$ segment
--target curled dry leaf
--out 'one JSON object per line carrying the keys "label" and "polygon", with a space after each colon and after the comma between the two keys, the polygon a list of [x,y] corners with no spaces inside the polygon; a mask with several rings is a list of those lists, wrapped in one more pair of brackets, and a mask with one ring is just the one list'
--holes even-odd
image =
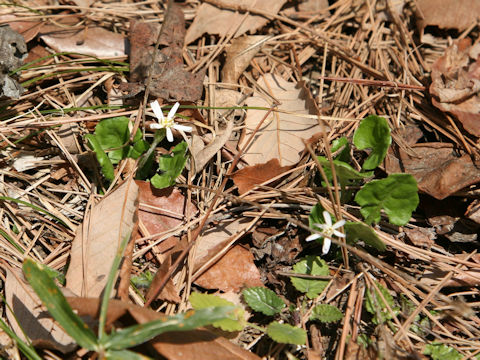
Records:
{"label": "curled dry leaf", "polygon": [[411,146],[410,155],[400,148],[395,156],[391,148],[386,156],[385,163],[387,173],[397,173],[402,172],[409,173],[414,176],[418,184],[418,189],[440,200],[470,185],[480,182],[480,173],[479,164],[474,163],[468,154],[462,154],[458,157],[458,153],[453,147],[453,145],[445,143],[422,143]]}
{"label": "curled dry leaf", "polygon": [[191,149],[193,160],[194,158],[195,173],[199,173],[205,166],[222,148],[229,139],[232,133],[234,122],[231,120],[227,122],[227,126],[223,132],[215,137],[215,138],[211,143],[206,146],[204,145],[203,141],[199,136],[193,135],[191,142]]}
{"label": "curled dry leaf", "polygon": [[[174,101],[188,101],[195,102],[201,97],[203,90],[204,71],[193,74],[184,70],[183,63],[183,49],[185,33],[185,22],[183,12],[177,5],[173,5],[167,13],[169,15],[165,19],[160,44],[163,48],[158,52],[151,75],[150,92],[152,96]],[[156,24],[131,21],[129,38],[131,47],[130,54],[131,69],[130,78],[131,83],[140,82],[143,86],[151,66],[152,58],[160,27]]]}
{"label": "curled dry leaf", "polygon": [[[224,0],[218,1],[219,7],[204,2],[199,6],[194,18],[192,25],[188,29],[185,39],[186,45],[200,37],[205,33],[223,36],[235,33],[235,36],[239,36],[249,31],[253,33],[258,29],[267,24],[268,19],[262,16],[254,15],[246,15],[226,8],[249,7],[254,6],[256,9],[266,11],[276,15],[286,1],[286,0]],[[225,8],[220,7],[225,3]]]}
{"label": "curled dry leaf", "polygon": [[480,56],[480,43],[472,46],[469,37],[456,42],[446,50],[444,55],[435,62],[432,67],[432,82],[430,86],[430,90],[433,104],[442,111],[449,112],[456,116],[466,130],[473,135],[480,137]]}
{"label": "curled dry leaf", "polygon": [[42,29],[40,38],[51,48],[58,52],[71,52],[94,56],[102,58],[117,57],[125,55],[125,39],[121,34],[112,32],[100,27],[84,27],[80,28],[76,27],[53,28],[50,26]]}
{"label": "curled dry leaf", "polygon": [[245,69],[249,66],[250,62],[260,50],[263,42],[268,37],[260,35],[253,35],[251,36],[247,36],[235,39],[227,50],[226,53],[226,59],[225,64],[222,70],[222,81],[225,83],[236,83],[238,79]]}
{"label": "curled dry leaf", "polygon": [[77,346],[75,342],[51,317],[46,309],[42,306],[39,298],[29,284],[24,281],[21,272],[6,267],[5,299],[8,305],[12,308],[13,312],[7,310],[7,317],[11,327],[18,336],[25,341],[24,331],[35,347],[36,345],[58,350],[64,353],[73,351]]}
{"label": "curled dry leaf", "polygon": [[[280,166],[279,160],[275,158],[268,161],[267,163],[250,166],[245,167],[240,170],[236,171],[232,176],[233,180],[235,184],[238,188],[239,193],[242,195],[257,185],[261,184],[268,180],[272,180],[279,175],[291,169],[291,166]],[[269,186],[273,186],[273,184],[269,183]]]}
{"label": "curled dry leaf", "polygon": [[138,203],[138,187],[134,181],[127,180],[121,185],[102,199],[98,204],[93,205],[89,214],[85,216],[83,224],[78,227],[76,236],[72,243],[70,258],[70,264],[66,276],[66,287],[76,294],[84,296],[97,297],[101,295],[105,285],[120,242],[126,237],[130,237],[136,222]]}
{"label": "curled dry leaf", "polygon": [[[316,118],[296,116],[300,115],[313,114],[312,104],[308,101],[308,95],[302,85],[289,82],[274,74],[267,74],[259,79],[258,85],[267,90],[270,95],[281,103],[277,108],[290,113],[272,112],[264,122],[256,134],[253,140],[246,150],[243,159],[251,165],[259,164],[277,158],[281,166],[295,165],[300,159],[302,153],[305,149],[304,141],[323,130]],[[246,132],[241,146],[246,141],[265,115],[267,111],[248,109],[246,120]],[[246,100],[247,105],[251,107],[271,107],[272,101],[263,96],[256,90],[253,97]]]}
{"label": "curled dry leaf", "polygon": [[416,0],[415,3],[417,7],[416,12],[417,22],[417,26],[423,33],[423,29],[427,26],[437,26],[444,29],[455,29],[462,31],[466,29],[474,23],[476,23],[478,16],[480,13],[480,2],[476,0],[464,0],[460,1],[454,0]]}

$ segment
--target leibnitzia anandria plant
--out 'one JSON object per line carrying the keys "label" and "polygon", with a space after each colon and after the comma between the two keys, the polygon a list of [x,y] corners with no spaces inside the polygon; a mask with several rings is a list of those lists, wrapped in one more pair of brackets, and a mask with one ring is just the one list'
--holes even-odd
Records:
{"label": "leibnitzia anandria plant", "polygon": [[[100,359],[148,359],[150,358],[127,349],[136,346],[145,342],[164,332],[191,330],[201,326],[209,325],[218,321],[227,320],[236,321],[235,308],[229,305],[213,306],[207,307],[200,310],[193,310],[163,319],[115,330],[108,334],[105,331],[106,316],[109,299],[128,238],[122,241],[111,269],[105,289],[102,301],[99,319],[99,330],[97,335],[86,325],[80,317],[76,315],[55,283],[48,273],[45,266],[28,259],[24,260],[23,269],[25,276],[40,299],[52,316],[75,341],[83,348],[97,353]],[[30,359],[41,359],[32,347],[20,341],[20,346],[25,355]]]}

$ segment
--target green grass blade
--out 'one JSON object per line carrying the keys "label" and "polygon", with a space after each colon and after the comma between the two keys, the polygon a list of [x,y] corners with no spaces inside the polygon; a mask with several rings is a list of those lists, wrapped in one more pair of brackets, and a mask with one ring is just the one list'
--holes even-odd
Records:
{"label": "green grass blade", "polygon": [[37,353],[33,347],[33,346],[28,344],[25,342],[15,334],[5,322],[0,318],[0,329],[1,329],[11,338],[16,342],[16,344],[22,353],[30,360],[42,360],[42,359]]}
{"label": "green grass blade", "polygon": [[100,342],[106,337],[105,330],[105,326],[106,322],[108,305],[110,297],[114,284],[117,272],[119,267],[127,244],[130,238],[131,234],[130,232],[120,243],[110,271],[104,291],[100,310],[99,321],[98,337]]}
{"label": "green grass blade", "polygon": [[43,265],[37,263],[30,259],[25,259],[23,266],[23,271],[28,281],[45,306],[53,317],[74,340],[81,346],[89,350],[98,350],[97,340],[94,334],[82,320],[79,316],[76,315],[55,283],[48,275],[44,269]]}
{"label": "green grass blade", "polygon": [[61,223],[62,224],[68,227],[68,225],[59,218],[53,214],[46,210],[42,208],[22,200],[4,196],[0,196],[0,201],[9,201],[24,205],[44,214],[50,216]]}
{"label": "green grass blade", "polygon": [[15,241],[6,231],[0,228],[0,235],[1,235],[13,246],[22,254],[24,254],[24,251]]}
{"label": "green grass blade", "polygon": [[102,344],[105,348],[115,350],[123,349],[141,344],[163,333],[170,331],[182,331],[191,330],[201,326],[205,326],[224,319],[229,318],[229,314],[236,310],[234,306],[221,306],[219,307],[212,307],[199,310],[191,310],[185,313],[179,314],[169,317],[165,320],[158,320],[122,329],[107,336]]}

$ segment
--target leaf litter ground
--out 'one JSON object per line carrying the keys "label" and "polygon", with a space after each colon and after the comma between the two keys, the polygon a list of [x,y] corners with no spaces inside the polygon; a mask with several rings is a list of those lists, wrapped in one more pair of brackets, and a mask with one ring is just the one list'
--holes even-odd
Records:
{"label": "leaf litter ground", "polygon": [[[5,298],[43,358],[91,358],[89,352],[72,352],[72,343],[47,316],[20,273],[23,258],[30,257],[67,276],[63,292],[79,314],[94,318],[120,234],[133,233],[121,270],[116,296],[123,301],[112,300],[107,325],[119,327],[145,322],[151,316],[141,308],[146,303],[169,316],[190,308],[190,293],[215,293],[234,303],[243,304],[242,289],[264,286],[274,292],[259,296],[258,308],[272,300],[276,305],[274,315],[245,311],[249,321],[267,329],[271,338],[252,326],[232,334],[212,328],[159,336],[152,344],[157,354],[176,360],[179,354],[207,354],[202,358],[326,358],[330,359],[411,358],[458,359],[480,353],[480,323],[477,312],[480,259],[476,253],[479,224],[478,187],[478,27],[471,4],[448,1],[273,1],[257,6],[251,1],[212,1],[179,3],[176,8],[159,3],[60,1],[36,0],[0,8],[0,19],[25,37],[27,53],[17,40],[18,51],[3,66],[1,84],[15,84],[12,92],[3,90],[1,127],[1,252]],[[405,226],[390,225],[384,212],[375,228],[363,225],[359,206],[351,200],[338,204],[322,183],[315,154],[327,159],[333,142],[345,135],[351,147],[360,120],[372,114],[386,118],[392,135],[392,145],[373,176],[377,180],[399,171],[414,175],[420,190],[420,204]],[[189,150],[187,166],[171,188],[157,190],[144,181],[127,182],[139,166],[132,157],[119,156],[107,180],[87,141],[101,120],[120,117],[127,133],[109,154],[118,154],[134,148],[134,142],[124,143],[138,129],[149,144],[154,136],[148,125],[154,122],[144,90],[167,107],[180,100],[180,121],[195,128],[187,137]],[[307,243],[309,215],[317,203],[334,215],[355,222],[357,238],[373,236],[386,246],[385,252],[359,247],[341,251],[336,246],[323,259],[327,267],[309,276],[287,276],[309,266],[307,260],[322,253],[321,243]],[[154,153],[156,159],[167,156],[183,136],[175,132],[175,143],[161,142]],[[2,356],[19,358],[19,349],[2,336]],[[353,151],[353,170],[359,172],[370,151]],[[2,316],[22,338],[11,312],[4,306]],[[292,327],[275,334],[272,317]],[[304,346],[283,344],[303,340],[297,329],[306,329],[307,341]],[[357,192],[360,182],[343,189]],[[293,283],[306,287],[306,297]],[[328,310],[333,305],[342,315]],[[128,39],[131,53],[125,53]]]}

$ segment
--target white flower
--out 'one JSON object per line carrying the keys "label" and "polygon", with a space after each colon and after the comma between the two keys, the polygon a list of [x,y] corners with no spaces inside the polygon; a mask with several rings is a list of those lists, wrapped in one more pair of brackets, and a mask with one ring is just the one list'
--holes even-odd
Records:
{"label": "white flower", "polygon": [[175,103],[169,112],[167,117],[165,118],[162,111],[160,106],[157,100],[150,104],[153,111],[158,120],[159,124],[151,124],[150,127],[152,129],[159,129],[166,128],[166,136],[168,141],[171,142],[174,140],[171,128],[181,131],[189,132],[193,131],[191,127],[181,125],[174,122],[175,113],[180,105],[178,102]]}
{"label": "white flower", "polygon": [[333,236],[344,238],[346,235],[340,232],[341,231],[335,230],[343,226],[346,222],[345,220],[341,220],[332,225],[332,220],[330,215],[327,211],[323,211],[323,216],[326,224],[312,224],[322,230],[320,234],[313,234],[307,237],[305,241],[311,241],[320,238],[324,238],[322,250],[323,255],[327,254],[330,248],[331,242],[330,238]]}

